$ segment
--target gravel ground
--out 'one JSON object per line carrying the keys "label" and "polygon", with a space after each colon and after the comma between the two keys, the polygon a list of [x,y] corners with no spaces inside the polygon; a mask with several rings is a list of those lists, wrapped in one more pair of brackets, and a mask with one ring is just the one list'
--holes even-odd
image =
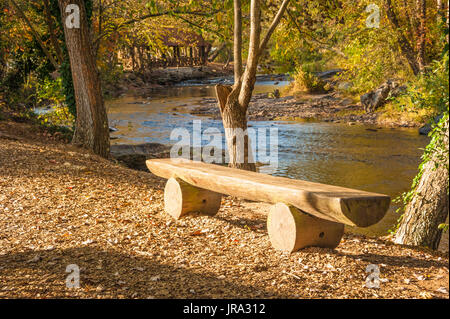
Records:
{"label": "gravel ground", "polygon": [[[346,234],[336,250],[310,248],[291,254],[277,252],[270,246],[265,225],[268,205],[226,197],[216,217],[196,216],[174,221],[164,213],[162,200],[164,181],[149,173],[134,171],[57,141],[56,137],[38,133],[28,125],[0,120],[0,298],[293,298],[449,298],[449,265],[448,254],[396,245],[385,239],[369,238]],[[379,289],[366,288],[366,267],[371,264],[379,266],[381,282]],[[66,266],[76,264],[80,270],[80,288],[66,288]]]}

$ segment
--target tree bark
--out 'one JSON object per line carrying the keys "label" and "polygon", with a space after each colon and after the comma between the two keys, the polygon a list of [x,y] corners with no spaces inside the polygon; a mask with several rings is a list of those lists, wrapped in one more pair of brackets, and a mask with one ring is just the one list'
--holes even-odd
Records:
{"label": "tree bark", "polygon": [[[438,227],[440,224],[444,223],[448,215],[449,208],[448,189],[449,174],[448,167],[448,156],[445,163],[439,163],[435,155],[431,160],[424,165],[423,174],[417,187],[416,192],[411,201],[407,206],[400,225],[394,240],[396,243],[417,246],[425,246],[433,249],[437,249],[441,238],[442,232]],[[449,123],[447,119],[446,126],[446,132],[444,138],[447,156],[449,148]],[[439,164],[437,168],[435,164]]]}
{"label": "tree bark", "polygon": [[418,75],[420,72],[420,68],[417,60],[417,56],[415,51],[413,47],[404,34],[401,27],[393,8],[391,0],[386,0],[385,5],[387,16],[395,31],[397,35],[397,41],[400,47],[401,52],[406,59],[414,75]]}
{"label": "tree bark", "polygon": [[234,0],[234,16],[235,20],[234,27],[234,62],[235,82],[233,87],[220,85],[216,85],[216,91],[226,136],[230,167],[252,171],[256,171],[256,166],[251,149],[251,142],[247,130],[247,111],[253,91],[256,80],[256,72],[259,59],[272,34],[279,23],[287,7],[289,0],[284,0],[270,26],[262,42],[260,41],[261,33],[261,7],[260,0],[251,0],[250,19],[250,34],[249,49],[246,67],[242,74],[241,58],[242,60],[242,23],[241,0]]}
{"label": "tree bark", "polygon": [[242,11],[241,0],[234,0],[234,42],[233,46],[234,50],[234,83],[238,83],[242,74]]}
{"label": "tree bark", "polygon": [[419,70],[422,73],[425,69],[425,63],[426,65],[425,59],[426,37],[426,0],[417,0],[418,21],[417,38],[417,62]]}
{"label": "tree bark", "polygon": [[225,133],[229,159],[229,167],[237,168],[252,171],[256,171],[256,166],[251,153],[250,140],[247,133],[247,117],[246,110],[242,108],[238,101],[238,95],[240,90],[240,86],[232,88],[231,86],[217,85],[216,88],[216,94],[218,98]]}
{"label": "tree bark", "polygon": [[[74,144],[91,150],[95,153],[103,157],[109,157],[110,148],[108,119],[101,91],[100,79],[94,57],[94,53],[89,30],[85,8],[83,0],[58,0],[63,21],[64,31],[67,49],[69,54],[77,109],[77,113],[76,126],[73,139]],[[80,10],[80,28],[68,28],[65,20],[67,16],[65,10],[68,4],[74,4],[78,6]]]}

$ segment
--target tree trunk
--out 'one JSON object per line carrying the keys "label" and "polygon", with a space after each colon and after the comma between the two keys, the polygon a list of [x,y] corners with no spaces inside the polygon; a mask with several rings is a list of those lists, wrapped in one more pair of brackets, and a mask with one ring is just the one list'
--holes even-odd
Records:
{"label": "tree trunk", "polygon": [[223,67],[223,69],[227,69],[232,58],[232,54],[231,50],[227,47],[226,46],[227,58],[227,59]]}
{"label": "tree trunk", "polygon": [[136,66],[135,49],[135,48],[134,44],[132,44],[130,49],[130,53],[132,62],[132,71],[135,72]]}
{"label": "tree trunk", "polygon": [[417,56],[415,51],[413,47],[404,34],[393,8],[391,0],[385,0],[385,5],[387,16],[395,31],[397,35],[397,41],[403,56],[407,61],[414,75],[418,75],[420,72],[420,68],[417,60]]}
{"label": "tree trunk", "polygon": [[234,41],[233,45],[234,51],[234,83],[238,83],[242,74],[242,11],[241,0],[234,0]]}
{"label": "tree trunk", "polygon": [[216,93],[218,98],[224,127],[229,158],[229,167],[237,168],[252,171],[256,171],[256,166],[251,153],[250,140],[247,133],[247,118],[246,109],[241,106],[238,101],[239,87],[232,89],[230,86],[216,85]]}
{"label": "tree trunk", "polygon": [[[448,165],[448,156],[445,163],[440,163],[436,169],[437,160],[435,155],[431,160],[424,165],[423,174],[417,187],[416,192],[410,203],[408,204],[400,226],[394,239],[395,243],[418,246],[424,246],[437,250],[442,232],[438,227],[440,224],[444,223],[448,215],[449,208],[448,189],[449,176]],[[446,131],[444,140],[447,155],[449,144],[449,124],[447,119],[446,126]]]}
{"label": "tree trunk", "polygon": [[257,67],[260,55],[260,51],[259,48],[260,44],[261,26],[261,15],[260,0],[251,0],[250,17],[250,31],[249,48],[247,62],[245,70],[242,76],[242,86],[239,93],[239,103],[246,112],[250,101],[256,80],[256,75]]}
{"label": "tree trunk", "polygon": [[[84,0],[58,0],[63,21],[64,31],[67,49],[69,54],[76,101],[77,111],[76,127],[72,143],[91,150],[95,153],[103,157],[109,157],[110,148],[109,133],[109,128],[106,111],[101,91],[100,79],[94,57],[93,50],[84,3]],[[80,17],[80,28],[69,28],[66,23],[67,12],[65,12],[66,8],[70,4],[74,4],[79,7]]]}
{"label": "tree trunk", "polygon": [[417,0],[418,21],[417,44],[417,62],[419,70],[422,73],[425,69],[425,59],[426,37],[426,0]]}
{"label": "tree trunk", "polygon": [[255,161],[252,154],[251,142],[248,135],[247,128],[247,111],[251,98],[256,80],[256,72],[259,59],[277,25],[278,25],[287,7],[289,0],[283,1],[262,42],[260,41],[261,31],[261,5],[260,0],[251,0],[250,19],[250,36],[248,56],[245,70],[242,74],[242,23],[241,0],[234,0],[234,67],[235,81],[233,87],[218,85],[216,87],[216,91],[226,136],[230,167],[253,171],[256,171]]}

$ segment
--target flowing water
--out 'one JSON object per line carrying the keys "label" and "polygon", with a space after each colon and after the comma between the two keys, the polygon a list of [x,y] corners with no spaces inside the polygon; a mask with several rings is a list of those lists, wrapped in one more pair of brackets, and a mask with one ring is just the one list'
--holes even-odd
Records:
{"label": "flowing water", "polygon": [[[416,174],[422,151],[429,139],[419,135],[417,129],[396,128],[396,129],[318,122],[250,121],[249,126],[255,129],[262,128],[276,128],[278,132],[278,168],[272,173],[276,175],[386,194],[394,198],[410,188],[412,180]],[[223,127],[221,121],[189,114],[189,109],[199,104],[203,98],[214,97],[213,86],[179,86],[153,92],[150,97],[137,99],[133,97],[125,97],[107,102],[110,123],[117,128],[117,132],[112,133],[112,144],[136,144],[154,142],[174,145],[178,140],[170,140],[171,131],[176,128],[184,128],[193,133],[194,121],[201,120],[201,131],[212,126],[223,132]],[[397,207],[393,204],[385,218],[376,225],[362,229],[348,228],[352,232],[373,235],[385,235],[396,222],[399,216],[395,211]],[[272,91],[278,87],[272,82],[257,83],[255,93]],[[260,172],[265,172],[263,165]]]}

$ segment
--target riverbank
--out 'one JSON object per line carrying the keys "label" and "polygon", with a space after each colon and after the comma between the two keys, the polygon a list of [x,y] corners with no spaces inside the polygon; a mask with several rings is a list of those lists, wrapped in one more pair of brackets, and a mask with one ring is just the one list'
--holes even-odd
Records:
{"label": "riverbank", "polygon": [[[291,95],[283,97],[275,97],[269,93],[254,94],[251,100],[248,111],[248,119],[251,121],[262,121],[279,120],[305,122],[319,122],[348,123],[349,125],[362,124],[387,127],[420,127],[425,123],[419,123],[405,119],[388,120],[383,115],[384,110],[382,109],[372,113],[366,113],[363,109],[359,102],[355,103],[351,98],[341,96],[337,91],[325,94],[307,94]],[[192,109],[191,114],[195,115],[211,117],[215,119],[221,118],[216,99],[212,98],[204,98],[199,106]]]}
{"label": "riverbank", "polygon": [[[401,113],[392,114],[383,107],[374,112],[366,113],[360,102],[343,95],[338,91],[321,94],[312,94],[301,92],[292,95],[280,96],[283,89],[282,85],[277,88],[277,84],[289,81],[289,76],[285,74],[257,75],[257,82],[272,82],[274,86],[274,92],[253,94],[248,111],[248,119],[258,121],[279,120],[305,122],[319,122],[348,123],[349,125],[362,124],[386,127],[421,127],[426,124],[417,122],[407,114],[403,117]],[[233,81],[232,71],[230,67],[224,68],[222,64],[211,63],[206,66],[156,69],[143,74],[133,73],[125,73],[121,79],[112,84],[105,84],[103,89],[106,96],[111,99],[127,95],[143,98],[151,98],[155,90],[160,90],[164,88],[176,85],[189,86],[212,86],[219,84],[232,85]],[[205,116],[215,119],[221,119],[216,98],[210,97],[205,97],[200,102],[198,106],[194,106],[189,112],[193,115]],[[331,82],[333,87],[337,87],[337,83]]]}
{"label": "riverbank", "polygon": [[[287,298],[448,298],[449,272],[448,254],[393,244],[388,238],[375,238],[346,234],[336,250],[309,248],[290,254],[279,253],[271,247],[266,230],[267,205],[260,205],[229,197],[224,198],[218,215],[214,217],[201,216],[174,221],[163,212],[163,195],[164,181],[149,173],[134,171],[59,141],[52,135],[39,133],[27,124],[0,120],[0,227],[2,231],[0,239],[0,297],[5,298]],[[379,265],[381,281],[379,290],[365,287],[366,268],[370,264]],[[66,267],[71,264],[79,265],[81,287],[77,289],[66,288]]]}
{"label": "riverbank", "polygon": [[153,90],[187,81],[198,81],[205,80],[209,78],[222,77],[229,76],[233,71],[229,68],[224,68],[223,64],[214,63],[210,63],[206,66],[184,67],[176,67],[160,68],[148,71],[144,73],[132,72],[125,72],[120,79],[114,79],[114,81],[109,83],[103,83],[103,93],[108,98],[116,98],[125,94],[143,97],[149,96]]}

